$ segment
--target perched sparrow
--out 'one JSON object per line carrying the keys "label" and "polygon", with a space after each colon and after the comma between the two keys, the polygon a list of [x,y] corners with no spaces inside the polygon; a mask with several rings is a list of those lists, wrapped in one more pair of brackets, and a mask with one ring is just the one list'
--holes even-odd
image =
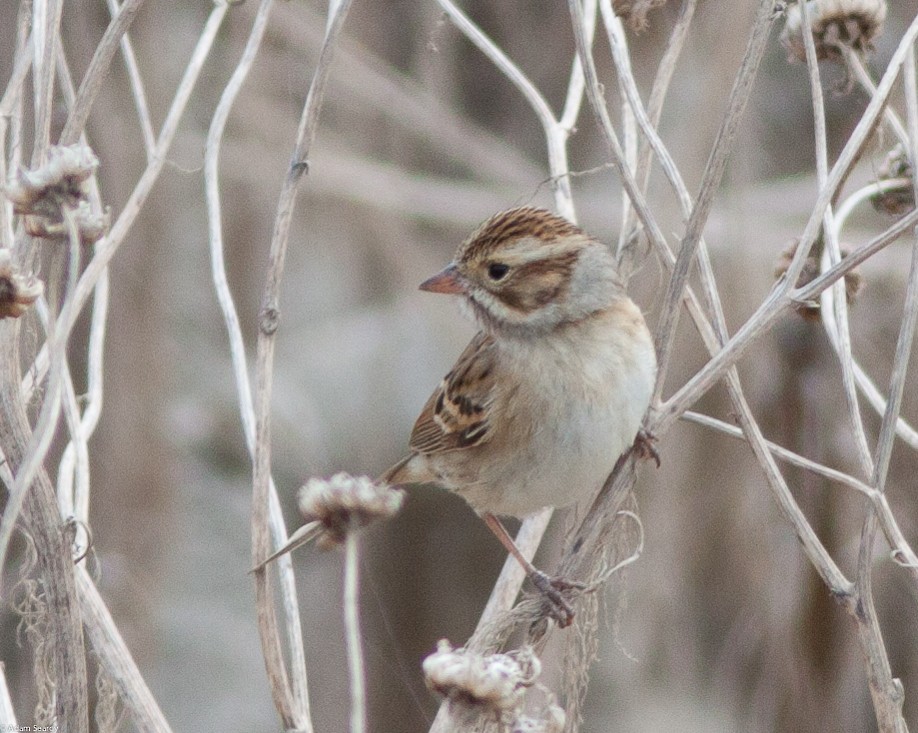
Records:
{"label": "perched sparrow", "polygon": [[626,294],[610,249],[561,217],[541,209],[527,207],[501,212],[490,218],[460,246],[451,265],[419,286],[424,291],[461,295],[463,305],[481,328],[423,408],[410,437],[411,453],[381,477],[391,484],[434,483],[460,494],[479,513],[501,542],[523,565],[533,582],[553,604],[558,622],[566,626],[574,615],[560,592],[572,585],[539,572],[524,558],[495,514],[525,517],[545,507],[561,507],[591,496],[598,490],[618,459],[633,443],[651,399],[657,365],[653,343],[642,314]]}

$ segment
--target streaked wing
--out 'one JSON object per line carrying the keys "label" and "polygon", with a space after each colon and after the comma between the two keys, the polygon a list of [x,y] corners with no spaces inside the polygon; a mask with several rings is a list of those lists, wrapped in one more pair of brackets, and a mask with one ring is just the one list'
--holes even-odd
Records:
{"label": "streaked wing", "polygon": [[410,440],[410,448],[418,453],[429,454],[472,447],[483,443],[490,439],[489,409],[493,398],[496,354],[493,338],[483,333],[478,333],[460,356],[453,370],[449,372],[427,402],[416,422]]}

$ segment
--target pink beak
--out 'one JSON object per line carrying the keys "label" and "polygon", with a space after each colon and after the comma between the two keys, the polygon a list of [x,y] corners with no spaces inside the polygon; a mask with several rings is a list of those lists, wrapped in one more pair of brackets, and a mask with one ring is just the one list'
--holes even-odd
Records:
{"label": "pink beak", "polygon": [[459,274],[456,269],[455,265],[450,265],[439,273],[427,279],[419,286],[420,290],[437,293],[448,294],[461,294],[465,292],[465,286]]}

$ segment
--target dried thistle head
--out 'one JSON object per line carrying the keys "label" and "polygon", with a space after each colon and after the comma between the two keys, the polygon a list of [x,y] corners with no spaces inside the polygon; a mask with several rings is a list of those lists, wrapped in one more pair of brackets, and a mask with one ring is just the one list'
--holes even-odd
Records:
{"label": "dried thistle head", "polygon": [[41,281],[31,276],[26,277],[19,274],[12,261],[10,249],[0,249],[0,318],[19,317],[28,309],[43,292],[43,285]]}
{"label": "dried thistle head", "polygon": [[462,648],[454,649],[446,639],[439,641],[437,651],[425,658],[422,665],[427,686],[448,700],[451,708],[493,716],[500,720],[520,710],[525,690],[532,685],[540,673],[541,664],[530,648],[507,653],[484,656]]}
{"label": "dried thistle head", "polygon": [[[795,286],[799,288],[813,281],[821,273],[820,260],[821,247],[817,244],[811,248]],[[846,299],[849,305],[854,303],[864,284],[863,276],[855,269],[847,273],[844,278],[846,295]],[[799,245],[799,239],[794,239],[790,244],[780,255],[774,271],[776,279],[787,273]],[[821,306],[818,300],[794,304],[795,309],[805,320],[818,321],[821,317]],[[841,253],[842,259],[849,254],[849,250],[842,248]]]}
{"label": "dried thistle head", "polygon": [[[882,31],[887,12],[886,0],[809,0],[807,10],[815,43],[817,58],[838,61],[843,61],[842,47],[847,47],[861,55],[872,50],[874,41]],[[796,3],[787,11],[786,22],[781,39],[788,52],[788,60],[806,63],[803,31],[803,15],[800,4]]]}
{"label": "dried thistle head", "polygon": [[70,210],[75,225],[83,243],[90,243],[98,240],[108,228],[108,213],[93,212],[89,202],[88,180],[98,168],[99,162],[92,150],[82,143],[69,146],[54,146],[49,150],[46,162],[35,170],[21,170],[16,177],[4,187],[4,193],[14,206],[14,211],[24,217],[24,228],[33,236],[56,238],[67,238],[69,230],[65,218],[65,211]]}
{"label": "dried thistle head", "polygon": [[910,212],[915,207],[914,192],[913,167],[905,149],[901,144],[894,147],[886,156],[877,173],[877,182],[883,184],[882,190],[874,194],[871,198],[871,202],[876,210],[900,217]]}
{"label": "dried thistle head", "polygon": [[664,4],[667,0],[613,0],[612,4],[615,14],[629,23],[632,29],[637,30],[643,30],[647,25],[646,15],[653,9]]}
{"label": "dried thistle head", "polygon": [[[88,201],[80,201],[70,213],[73,218],[73,223],[79,235],[81,243],[85,245],[91,244],[99,240],[108,230],[110,223],[110,216],[108,211],[98,213],[93,211]],[[63,239],[69,237],[69,228],[62,214],[59,220],[57,216],[39,215],[29,215],[24,217],[23,224],[25,230],[30,236],[57,239]]]}
{"label": "dried thistle head", "polygon": [[[495,720],[509,733],[562,733],[566,719],[565,712],[557,703],[553,694],[536,681],[541,671],[541,664],[530,646],[502,654],[482,655],[463,648],[454,649],[446,639],[439,641],[437,650],[423,661],[423,670],[428,687],[444,697],[456,722],[466,724],[470,729],[481,716]],[[529,691],[534,687],[541,693],[534,700]]]}
{"label": "dried thistle head", "polygon": [[404,492],[384,484],[377,484],[365,476],[356,477],[345,473],[339,473],[328,479],[312,478],[298,491],[298,508],[303,517],[311,522],[318,522],[321,529],[316,543],[324,549],[342,543],[348,531],[365,526],[377,519],[391,518],[400,508],[404,498]]}

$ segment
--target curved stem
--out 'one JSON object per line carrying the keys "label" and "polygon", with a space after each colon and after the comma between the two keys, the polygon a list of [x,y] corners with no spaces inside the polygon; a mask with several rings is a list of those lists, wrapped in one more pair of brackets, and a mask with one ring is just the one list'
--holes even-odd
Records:
{"label": "curved stem", "polygon": [[342,32],[352,0],[343,0],[330,5],[325,37],[297,130],[292,163],[285,178],[278,200],[258,327],[255,374],[255,428],[251,530],[258,628],[275,706],[287,728],[301,729],[311,725],[301,703],[300,693],[291,690],[280,639],[274,597],[270,581],[271,575],[263,564],[270,553],[272,514],[278,515],[271,491],[271,401],[275,344],[280,315],[279,298],[291,223],[299,182],[308,168],[308,155],[317,132],[318,123],[335,48]]}

